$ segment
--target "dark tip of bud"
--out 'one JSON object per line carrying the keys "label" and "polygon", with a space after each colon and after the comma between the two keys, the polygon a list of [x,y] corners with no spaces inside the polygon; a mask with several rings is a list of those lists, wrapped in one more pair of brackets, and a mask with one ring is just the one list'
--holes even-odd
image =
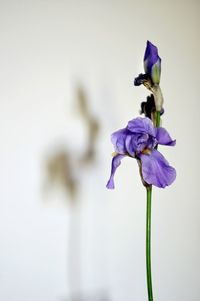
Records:
{"label": "dark tip of bud", "polygon": [[154,113],[156,109],[155,107],[155,103],[153,94],[149,95],[151,96],[147,96],[147,100],[146,102],[142,102],[141,105],[141,114],[143,114],[150,119],[152,119],[152,113]]}
{"label": "dark tip of bud", "polygon": [[150,80],[149,79],[149,78],[147,74],[139,74],[138,77],[137,76],[134,80],[134,84],[135,86],[139,86],[144,83],[144,81]]}
{"label": "dark tip of bud", "polygon": [[163,115],[164,113],[164,108],[162,108],[160,112],[160,115]]}

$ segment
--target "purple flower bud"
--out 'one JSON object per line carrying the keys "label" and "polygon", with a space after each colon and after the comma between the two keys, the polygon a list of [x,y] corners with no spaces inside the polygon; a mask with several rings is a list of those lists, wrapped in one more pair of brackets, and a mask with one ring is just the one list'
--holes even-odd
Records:
{"label": "purple flower bud", "polygon": [[159,84],[160,80],[161,68],[161,60],[158,54],[158,50],[156,46],[155,46],[149,41],[147,41],[146,52],[145,50],[144,61],[144,68],[145,72],[151,79],[154,84]]}

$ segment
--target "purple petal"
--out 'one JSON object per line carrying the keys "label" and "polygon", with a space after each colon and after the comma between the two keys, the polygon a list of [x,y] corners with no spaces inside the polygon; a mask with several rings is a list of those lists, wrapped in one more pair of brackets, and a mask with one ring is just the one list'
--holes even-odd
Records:
{"label": "purple petal", "polygon": [[125,154],[127,152],[125,143],[127,136],[127,134],[130,132],[125,128],[120,130],[119,130],[115,132],[111,135],[111,141],[113,144],[116,152],[120,154]]}
{"label": "purple petal", "polygon": [[145,118],[139,117],[128,122],[128,124],[127,129],[131,131],[133,133],[147,134],[151,136],[155,137],[155,129],[152,122],[149,118]]}
{"label": "purple petal", "polygon": [[127,135],[125,142],[126,149],[126,153],[130,154],[131,156],[135,156],[135,152],[137,149],[136,141],[135,136],[135,135],[131,133],[132,134]]}
{"label": "purple petal", "polygon": [[116,155],[117,156],[113,157],[111,167],[111,174],[106,186],[109,189],[113,189],[115,188],[114,183],[114,177],[116,170],[120,165],[121,163],[121,159],[126,156],[122,155],[118,155],[120,154]]}
{"label": "purple petal", "polygon": [[147,43],[145,52],[144,57],[144,62],[149,56],[154,55],[158,55],[158,50],[156,46],[151,43],[151,42],[147,40]]}
{"label": "purple petal", "polygon": [[176,176],[176,172],[174,168],[170,166],[168,162],[166,160],[161,153],[154,149],[152,151],[150,155],[142,154],[141,153],[140,157],[142,164],[142,173],[144,181],[148,183],[156,186],[160,188],[164,188],[169,185],[175,180]]}
{"label": "purple petal", "polygon": [[172,139],[166,129],[165,129],[161,127],[160,128],[156,128],[156,138],[158,142],[158,144],[164,145],[173,146],[176,144],[176,140],[172,140]]}

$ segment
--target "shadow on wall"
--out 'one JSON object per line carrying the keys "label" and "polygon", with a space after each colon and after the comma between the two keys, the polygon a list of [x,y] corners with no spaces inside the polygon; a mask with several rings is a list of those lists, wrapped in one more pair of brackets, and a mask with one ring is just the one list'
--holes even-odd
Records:
{"label": "shadow on wall", "polygon": [[92,165],[95,161],[95,146],[100,126],[99,123],[96,118],[90,113],[89,106],[86,95],[84,91],[81,87],[77,87],[77,95],[78,105],[79,109],[84,121],[85,121],[87,128],[87,147],[86,151],[80,159],[80,163],[84,165],[90,164],[91,163]]}
{"label": "shadow on wall", "polygon": [[66,200],[71,200],[73,201],[78,198],[79,187],[81,184],[81,179],[76,178],[77,169],[86,170],[90,166],[95,164],[96,155],[95,152],[95,147],[98,136],[100,126],[95,116],[92,115],[89,108],[89,102],[86,96],[84,89],[79,85],[76,89],[76,100],[78,107],[79,113],[87,132],[86,139],[86,149],[77,159],[77,155],[74,163],[74,153],[72,153],[66,148],[60,148],[55,146],[56,152],[47,159],[46,166],[46,177],[45,190],[49,192],[52,187],[58,187],[65,191],[66,195]]}
{"label": "shadow on wall", "polygon": [[70,298],[63,299],[63,301],[109,301],[107,292],[104,290],[85,295],[86,294],[81,293],[82,287],[81,280],[84,276],[81,270],[81,243],[82,239],[81,226],[81,216],[82,212],[81,199],[79,193],[79,189],[82,184],[82,178],[75,175],[81,174],[80,170],[84,171],[96,164],[96,157],[95,148],[100,128],[100,125],[96,117],[90,112],[89,101],[86,95],[86,93],[82,86],[78,85],[76,89],[75,98],[80,116],[81,119],[86,129],[86,148],[79,156],[75,156],[67,147],[60,148],[55,146],[56,151],[50,156],[48,158],[45,165],[45,171],[46,177],[44,189],[48,194],[55,188],[64,192],[66,203],[68,206],[69,212],[68,237],[68,248],[67,269],[69,294]]}

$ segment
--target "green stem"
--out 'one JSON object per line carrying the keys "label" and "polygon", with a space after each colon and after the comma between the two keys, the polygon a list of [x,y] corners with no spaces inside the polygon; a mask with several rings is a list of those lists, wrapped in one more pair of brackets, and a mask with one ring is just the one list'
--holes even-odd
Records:
{"label": "green stem", "polygon": [[146,263],[147,281],[148,299],[149,301],[153,301],[152,279],[151,272],[151,202],[152,190],[152,186],[149,186],[145,189],[147,189],[147,202],[146,221]]}
{"label": "green stem", "polygon": [[[153,301],[153,293],[152,284],[151,265],[151,210],[152,190],[152,186],[149,186],[145,189],[147,189],[147,202],[146,221],[146,263],[147,281],[148,299],[149,301]],[[156,127],[160,127],[160,111],[156,111]]]}
{"label": "green stem", "polygon": [[156,127],[160,127],[160,111],[156,111]]}

